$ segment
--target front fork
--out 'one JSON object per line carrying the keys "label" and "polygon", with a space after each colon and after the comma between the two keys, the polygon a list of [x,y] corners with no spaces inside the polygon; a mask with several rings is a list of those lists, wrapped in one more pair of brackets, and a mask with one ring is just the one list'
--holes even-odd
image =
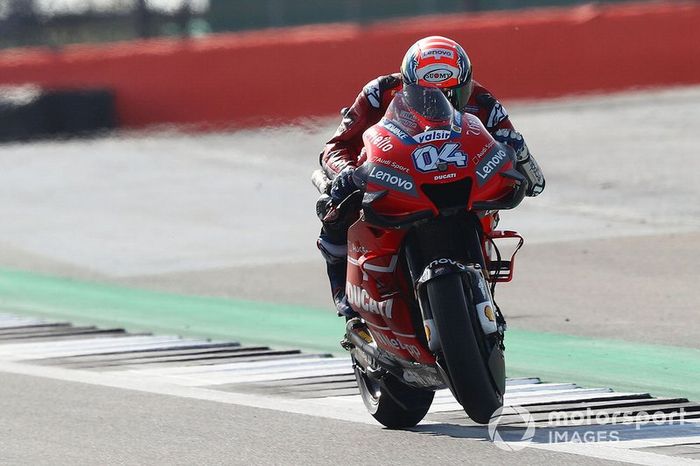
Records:
{"label": "front fork", "polygon": [[433,261],[426,266],[421,276],[416,283],[416,290],[429,349],[435,354],[437,362],[437,368],[448,385],[453,388],[452,378],[447,369],[442,352],[442,347],[438,330],[434,322],[430,301],[427,296],[425,284],[439,277],[449,274],[459,274],[465,287],[465,298],[473,304],[467,306],[467,312],[474,312],[478,315],[476,320],[473,315],[468,317],[473,323],[473,333],[480,352],[472,357],[482,357],[488,369],[489,376],[500,394],[505,393],[505,374],[504,339],[505,323],[496,307],[481,265],[472,263],[466,265],[449,258],[442,258]]}
{"label": "front fork", "polygon": [[499,325],[495,303],[480,264],[464,264],[449,258],[441,258],[433,261],[427,265],[416,282],[416,291],[423,321],[423,325],[428,347],[433,353],[441,350],[440,336],[435,324],[431,307],[425,292],[425,283],[447,274],[460,274],[471,293],[465,293],[465,297],[473,302],[481,329],[487,337],[498,333],[502,333],[504,329]]}

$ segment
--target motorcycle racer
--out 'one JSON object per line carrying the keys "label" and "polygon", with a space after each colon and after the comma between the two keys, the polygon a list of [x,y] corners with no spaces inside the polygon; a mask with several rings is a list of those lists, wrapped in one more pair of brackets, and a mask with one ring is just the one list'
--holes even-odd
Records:
{"label": "motorcycle racer", "polygon": [[[515,130],[504,107],[486,88],[472,78],[472,65],[464,49],[453,40],[438,36],[431,36],[420,40],[411,46],[405,55],[399,73],[379,77],[369,82],[362,90],[351,107],[343,112],[341,124],[320,155],[320,164],[327,177],[332,180],[330,195],[332,205],[337,206],[358,189],[358,184],[353,177],[354,170],[362,164],[363,133],[382,118],[395,95],[409,84],[440,89],[457,111],[476,115],[496,140],[513,148],[516,154],[517,168],[527,181],[527,195],[533,197],[541,193],[545,185],[544,176],[520,133]],[[318,212],[324,223],[317,244],[326,261],[332,296],[339,315],[350,317],[355,314],[348,304],[345,294],[347,259],[347,229],[356,218],[356,214],[331,219],[325,218],[327,211]],[[497,212],[490,216],[491,229],[496,226]]]}

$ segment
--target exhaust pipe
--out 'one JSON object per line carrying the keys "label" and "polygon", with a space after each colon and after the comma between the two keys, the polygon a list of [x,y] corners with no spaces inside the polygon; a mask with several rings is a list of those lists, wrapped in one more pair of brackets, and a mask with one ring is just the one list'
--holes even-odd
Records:
{"label": "exhaust pipe", "polygon": [[371,344],[372,338],[368,332],[365,324],[358,318],[353,318],[348,321],[346,325],[346,339],[355,347],[350,349],[351,353],[355,356],[356,361],[360,364],[367,374],[376,373],[378,369],[385,369],[401,380],[403,376],[403,368],[380,352],[379,349]]}

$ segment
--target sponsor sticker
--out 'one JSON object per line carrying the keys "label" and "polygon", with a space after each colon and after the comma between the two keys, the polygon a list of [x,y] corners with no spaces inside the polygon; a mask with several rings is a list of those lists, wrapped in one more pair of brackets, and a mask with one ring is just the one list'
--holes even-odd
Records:
{"label": "sponsor sticker", "polygon": [[429,130],[422,133],[413,136],[414,140],[420,144],[429,142],[445,140],[451,138],[451,131],[447,130]]}
{"label": "sponsor sticker", "polygon": [[471,115],[467,115],[467,128],[466,135],[472,135],[477,136],[482,134],[482,125],[479,119]]}
{"label": "sponsor sticker", "polygon": [[405,144],[416,144],[412,137],[400,128],[394,123],[384,118],[380,121],[379,125],[384,128],[391,133],[401,140]]}
{"label": "sponsor sticker", "polygon": [[413,121],[415,121],[415,117],[414,114],[409,111],[403,110],[402,109],[399,113],[399,117],[405,119],[409,119]]}
{"label": "sponsor sticker", "polygon": [[418,359],[421,355],[420,350],[414,345],[410,344],[406,344],[395,338],[391,338],[387,337],[384,333],[380,332],[376,332],[376,341],[390,347],[397,349],[402,349],[407,351],[412,357]]}
{"label": "sponsor sticker", "polygon": [[441,59],[443,58],[454,59],[454,51],[447,49],[432,49],[421,52],[421,59],[430,58]]}
{"label": "sponsor sticker", "polygon": [[475,173],[476,175],[478,185],[482,186],[507,163],[511,161],[511,159],[507,152],[499,145],[494,145],[493,149],[483,157],[477,166]]}
{"label": "sponsor sticker", "polygon": [[414,129],[419,125],[416,121],[415,116],[411,112],[404,110],[399,111],[398,119],[399,123],[405,127],[410,129]]}
{"label": "sponsor sticker", "polygon": [[428,265],[427,269],[428,268],[432,268],[437,267],[443,265],[450,265],[458,267],[461,270],[465,270],[466,268],[464,265],[459,262],[452,259],[446,258],[442,258],[434,260]]}
{"label": "sponsor sticker", "polygon": [[429,72],[424,75],[424,79],[429,82],[434,83],[442,82],[447,80],[453,77],[453,73],[448,69],[444,68],[445,69],[440,69],[434,70]]}
{"label": "sponsor sticker", "polygon": [[434,176],[434,180],[437,181],[448,179],[452,179],[457,177],[456,173],[450,173],[448,174],[443,174]]}
{"label": "sponsor sticker", "polygon": [[357,244],[358,243],[353,243],[352,246],[352,252],[362,254],[366,254],[368,251],[369,250],[365,247]]}
{"label": "sponsor sticker", "polygon": [[445,64],[435,64],[419,70],[418,75],[419,78],[432,83],[441,83],[459,75],[459,69],[455,67]]}
{"label": "sponsor sticker", "polygon": [[393,301],[393,297],[385,301],[378,302],[370,297],[367,291],[363,288],[359,286],[347,283],[346,290],[348,301],[356,307],[364,311],[379,315],[391,319],[392,315]]}
{"label": "sponsor sticker", "polygon": [[373,162],[379,163],[394,168],[403,172],[408,173],[409,169],[405,167],[390,159],[375,158],[374,157]]}
{"label": "sponsor sticker", "polygon": [[372,128],[365,133],[365,137],[369,143],[374,145],[383,152],[388,152],[393,149],[394,145],[391,142],[391,137],[388,135],[383,135],[376,130],[376,128]]}
{"label": "sponsor sticker", "polygon": [[491,141],[483,147],[479,153],[477,153],[472,159],[472,163],[477,164],[480,159],[495,145],[495,141]]}
{"label": "sponsor sticker", "polygon": [[389,167],[379,166],[373,163],[368,163],[368,181],[388,188],[397,191],[407,194],[414,197],[418,197],[418,195],[413,178],[406,174],[397,171]]}

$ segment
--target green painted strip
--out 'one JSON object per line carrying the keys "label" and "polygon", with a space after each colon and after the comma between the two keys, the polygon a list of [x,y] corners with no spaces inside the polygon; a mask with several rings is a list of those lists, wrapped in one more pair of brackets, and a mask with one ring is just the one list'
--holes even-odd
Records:
{"label": "green painted strip", "polygon": [[566,380],[589,386],[607,386],[617,390],[636,391],[647,391],[656,396],[681,396],[700,402],[700,349],[644,344],[616,340],[587,338],[567,335],[516,330],[509,331],[506,336],[506,355],[508,375],[515,376],[535,375],[548,380]]}
{"label": "green painted strip", "polygon": [[[203,336],[216,339],[237,339],[249,344],[264,344],[281,347],[298,347],[314,351],[342,352],[338,344],[343,332],[343,322],[330,311],[296,306],[287,306],[229,299],[178,295],[43,276],[21,271],[0,270],[0,311],[69,320],[75,323],[89,323],[106,326],[122,326],[131,331],[149,331],[190,336]],[[634,343],[615,340],[605,340],[513,329],[506,334],[508,376],[535,376],[554,381],[565,380],[592,386],[609,386],[617,390],[646,391],[656,395],[681,396],[700,401],[700,350],[696,349]]]}
{"label": "green painted strip", "polygon": [[299,347],[319,351],[338,351],[343,324],[331,311],[227,299],[169,294],[39,275],[22,271],[0,270],[0,312],[20,313],[67,320],[75,323],[120,326],[132,331],[145,331],[174,333],[179,335],[202,336],[218,339],[236,339],[248,343]]}

